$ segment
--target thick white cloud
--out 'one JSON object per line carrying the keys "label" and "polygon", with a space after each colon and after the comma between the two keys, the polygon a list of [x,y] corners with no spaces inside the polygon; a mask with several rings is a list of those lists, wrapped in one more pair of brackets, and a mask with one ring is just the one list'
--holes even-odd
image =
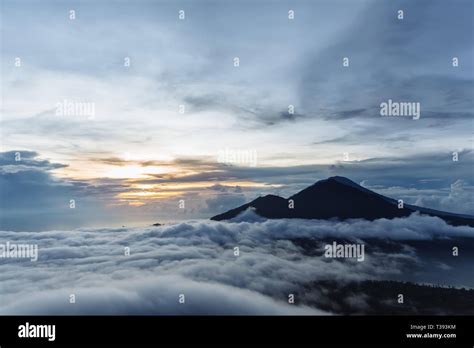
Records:
{"label": "thick white cloud", "polygon": [[[271,315],[322,315],[326,312],[303,306],[292,306],[253,291],[217,284],[199,282],[175,276],[164,276],[162,277],[132,278],[125,280],[108,282],[100,286],[90,287],[71,288],[49,291],[42,291],[29,296],[23,300],[15,301],[3,307],[2,314],[42,314],[46,313],[59,315],[76,314],[114,314],[121,315],[125,314],[186,315],[194,314],[217,315],[233,314],[238,315],[260,314]],[[72,292],[76,297],[76,304],[66,304]],[[179,303],[180,294],[184,294],[184,303]]]}
{"label": "thick white cloud", "polygon": [[[343,222],[308,220],[271,220],[256,222],[236,222],[232,223],[197,221],[157,227],[126,229],[85,229],[70,231],[30,232],[1,232],[1,242],[38,244],[40,257],[36,263],[26,260],[0,259],[0,314],[60,314],[242,314],[322,314],[317,308],[306,308],[299,302],[293,306],[287,303],[289,293],[298,293],[298,299],[304,298],[304,284],[319,280],[335,280],[339,282],[368,279],[387,279],[404,276],[406,270],[414,270],[419,266],[420,260],[414,249],[404,244],[403,240],[429,240],[441,236],[445,238],[474,235],[474,229],[469,227],[452,227],[437,218],[414,216],[402,219],[369,221],[358,220]],[[322,256],[324,244],[333,239],[366,243],[365,261],[327,259]],[[372,238],[392,244],[392,250],[384,250]],[[178,304],[178,294],[186,294],[186,304]],[[76,295],[76,303],[70,305],[68,296],[72,293]],[[130,247],[130,256],[124,256],[124,247]],[[240,247],[240,256],[234,256],[234,247]],[[310,241],[312,246],[301,245],[300,240]]]}
{"label": "thick white cloud", "polygon": [[415,205],[418,205],[426,207],[430,207],[442,210],[459,212],[472,213],[473,209],[473,201],[474,187],[470,185],[465,181],[461,179],[458,179],[450,185],[449,193],[443,194],[436,192],[430,195],[424,195],[417,198]]}

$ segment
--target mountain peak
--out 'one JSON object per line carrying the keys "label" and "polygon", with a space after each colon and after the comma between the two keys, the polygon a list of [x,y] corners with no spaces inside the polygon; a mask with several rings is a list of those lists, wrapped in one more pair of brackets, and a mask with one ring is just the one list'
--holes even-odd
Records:
{"label": "mountain peak", "polygon": [[348,185],[355,185],[360,186],[351,180],[345,177],[341,176],[331,176],[333,177],[329,177],[327,180],[337,181],[337,182]]}

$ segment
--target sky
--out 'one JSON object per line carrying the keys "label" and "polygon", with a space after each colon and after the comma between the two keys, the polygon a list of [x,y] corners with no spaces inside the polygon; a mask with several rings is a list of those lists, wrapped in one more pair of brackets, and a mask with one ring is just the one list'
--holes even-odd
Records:
{"label": "sky", "polygon": [[[472,15],[474,4],[469,0],[374,1],[370,0],[262,1],[93,1],[1,1],[0,229],[14,230],[41,230],[145,224],[181,220],[207,218],[267,193],[288,196],[327,176],[341,175],[385,195],[432,208],[461,213],[473,213],[473,126],[474,64]],[[389,100],[421,103],[420,119],[380,116],[380,104]],[[344,57],[349,58],[349,66],[343,66]]]}

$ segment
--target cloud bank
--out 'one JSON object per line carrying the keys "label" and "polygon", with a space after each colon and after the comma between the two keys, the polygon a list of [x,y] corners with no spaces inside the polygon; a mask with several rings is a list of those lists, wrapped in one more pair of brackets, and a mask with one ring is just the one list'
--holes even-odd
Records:
{"label": "cloud bank", "polygon": [[[83,229],[71,231],[29,232],[1,232],[1,241],[35,244],[39,246],[39,258],[36,263],[25,260],[0,259],[0,314],[240,314],[325,314],[315,306],[309,307],[305,304],[307,299],[314,298],[315,294],[303,290],[307,283],[328,280],[340,283],[370,279],[402,279],[408,274],[418,272],[423,263],[415,249],[406,243],[410,240],[420,242],[474,236],[474,229],[469,227],[453,227],[436,218],[413,215],[404,219],[365,221],[270,220],[257,222],[238,222],[230,223],[199,221],[147,228],[97,229]],[[346,259],[328,259],[322,256],[324,245],[333,240],[366,243],[365,262]],[[292,293],[297,294],[294,304],[288,304],[288,296]],[[70,294],[76,295],[76,304],[69,303]],[[185,303],[179,303],[179,294],[185,294]],[[382,247],[382,242],[388,244],[389,248]],[[239,247],[239,256],[234,253]],[[124,252],[129,247],[130,255]]]}

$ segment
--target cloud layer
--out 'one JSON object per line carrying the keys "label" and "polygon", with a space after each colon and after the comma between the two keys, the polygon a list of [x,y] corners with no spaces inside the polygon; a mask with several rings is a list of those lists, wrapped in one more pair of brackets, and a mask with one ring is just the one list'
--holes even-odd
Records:
{"label": "cloud layer", "polygon": [[[303,292],[305,284],[316,281],[332,280],[341,283],[369,279],[406,279],[408,275],[419,273],[425,262],[409,244],[410,240],[429,244],[440,238],[446,240],[474,236],[474,228],[449,226],[439,219],[414,215],[403,219],[367,221],[357,220],[344,222],[289,220],[276,220],[228,223],[200,221],[140,229],[85,229],[70,231],[30,232],[1,232],[1,242],[38,244],[40,257],[36,263],[25,260],[0,259],[0,314],[325,314],[317,308],[304,305],[306,299],[314,297],[312,293]],[[335,240],[366,244],[365,262],[348,259],[328,259],[323,257],[324,245]],[[437,272],[438,282],[443,283],[443,272],[455,273],[445,264]],[[289,293],[297,294],[295,305],[287,303]],[[69,304],[69,294],[76,294],[76,304]],[[185,294],[185,304],[179,303],[179,294]],[[130,248],[130,255],[125,255],[125,248]],[[239,247],[239,255],[235,256],[235,247]]]}

